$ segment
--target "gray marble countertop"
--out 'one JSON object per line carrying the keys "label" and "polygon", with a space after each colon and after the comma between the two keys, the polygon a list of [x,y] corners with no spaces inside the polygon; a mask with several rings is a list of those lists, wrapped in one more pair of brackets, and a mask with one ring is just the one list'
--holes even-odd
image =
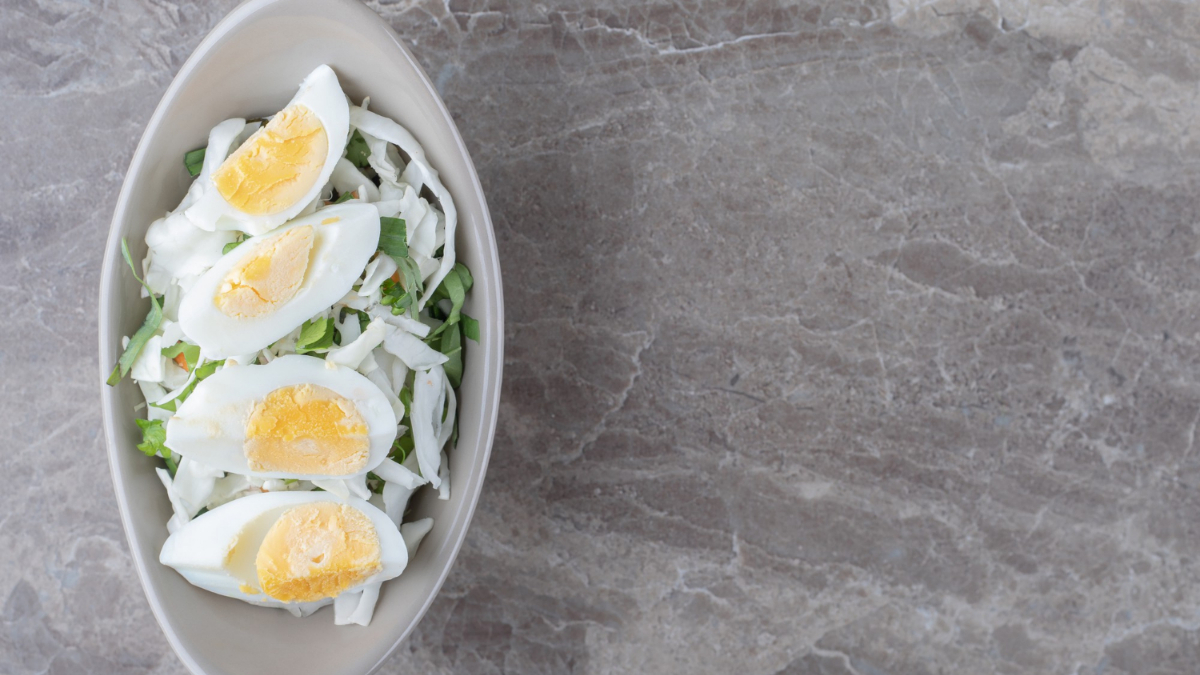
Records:
{"label": "gray marble countertop", "polygon": [[[509,325],[502,410],[487,486],[459,560],[430,612],[384,673],[718,673],[862,675],[1196,673],[1200,659],[1200,449],[1200,279],[1197,266],[1200,165],[1200,6],[1150,0],[905,0],[538,3],[525,0],[421,0],[371,3],[401,34],[439,87],[471,150],[490,201],[503,263]],[[133,571],[118,518],[99,426],[95,309],[102,247],[122,175],[153,107],[193,47],[234,2],[7,0],[0,7],[0,303],[0,419],[6,439],[0,478],[0,673],[183,674],[154,621]]]}

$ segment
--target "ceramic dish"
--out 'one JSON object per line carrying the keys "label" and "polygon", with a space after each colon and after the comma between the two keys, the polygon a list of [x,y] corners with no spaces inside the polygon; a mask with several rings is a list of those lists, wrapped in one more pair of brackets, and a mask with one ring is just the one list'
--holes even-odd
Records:
{"label": "ceramic dish", "polygon": [[414,518],[432,516],[436,523],[402,576],[385,584],[370,627],[334,626],[327,607],[306,620],[221,597],[194,587],[157,560],[172,509],[153,469],[160,460],[145,457],[134,447],[141,437],[130,412],[139,400],[137,386],[127,379],[114,388],[101,385],[104,425],[115,491],[134,562],[154,614],[175,651],[192,672],[205,675],[359,675],[374,671],[409,633],[432,602],[461,545],[481,489],[496,422],[502,363],[503,316],[501,283],[495,241],[483,193],[464,144],[428,78],[388,25],[356,0],[250,0],[218,24],[182,68],[153,115],[133,157],[118,199],[105,254],[100,293],[100,382],[119,356],[121,336],[134,333],[149,308],[119,255],[120,240],[127,237],[135,260],[144,257],[146,226],[177,204],[191,181],[180,159],[187,150],[203,145],[210,127],[225,118],[271,113],[289,100],[297,83],[319,63],[333,66],[346,93],[356,102],[370,94],[371,108],[403,124],[420,140],[459,207],[458,254],[477,280],[464,309],[481,323],[481,340],[468,346],[460,395],[460,438],[449,458],[454,484],[450,501],[439,501],[432,490],[420,491],[414,501]]}

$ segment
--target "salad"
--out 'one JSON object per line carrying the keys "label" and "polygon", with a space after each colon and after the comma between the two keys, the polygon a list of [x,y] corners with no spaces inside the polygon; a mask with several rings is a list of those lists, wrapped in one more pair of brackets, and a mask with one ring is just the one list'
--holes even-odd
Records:
{"label": "salad", "polygon": [[393,120],[349,103],[332,68],[322,65],[305,78],[291,102],[270,118],[225,120],[211,130],[206,147],[187,152],[183,162],[194,180],[179,207],[149,225],[146,257],[137,266],[123,240],[122,254],[152,306],[142,326],[129,338],[107,384],[131,376],[146,400],[133,413],[144,438],[136,449],[163,461],[157,471],[173,509],[160,559],[191,583],[214,593],[304,616],[332,603],[336,624],[369,624],[383,582],[401,575],[433,521],[409,519],[408,503],[415,491],[427,485],[443,500],[451,496],[447,452],[457,440],[456,412],[465,340],[479,340],[479,324],[462,311],[473,277],[455,257],[454,239],[457,217],[454,202],[414,136]]}

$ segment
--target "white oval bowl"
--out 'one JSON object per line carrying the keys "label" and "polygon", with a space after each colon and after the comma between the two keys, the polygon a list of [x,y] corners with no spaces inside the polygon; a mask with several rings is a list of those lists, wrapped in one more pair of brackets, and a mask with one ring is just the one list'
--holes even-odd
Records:
{"label": "white oval bowl", "polygon": [[133,157],[118,199],[105,254],[100,291],[100,380],[104,379],[120,354],[121,337],[135,332],[149,308],[118,253],[121,239],[126,237],[136,261],[145,256],[144,234],[149,224],[177,205],[191,182],[181,160],[186,151],[204,145],[209,129],[225,118],[274,113],[289,100],[302,78],[322,62],[333,66],[346,93],[356,102],[369,95],[372,109],[399,121],[419,139],[458,206],[457,258],[469,267],[476,281],[464,310],[481,322],[481,342],[468,344],[460,396],[460,438],[450,455],[452,499],[442,502],[427,488],[414,500],[414,518],[433,517],[436,523],[401,577],[385,583],[370,627],[335,626],[330,607],[301,620],[280,611],[259,608],[197,589],[157,561],[171,507],[153,469],[161,460],[144,457],[134,446],[141,441],[132,410],[141,400],[137,387],[128,378],[115,387],[101,386],[103,417],[113,482],[131,553],[151,607],[169,641],[185,665],[197,675],[359,675],[376,670],[423,616],[447,575],[464,538],[481,489],[495,428],[502,370],[503,313],[501,279],[494,235],[482,189],[467,151],[443,103],[421,68],[385,22],[356,0],[251,0],[233,11],[212,30],[180,70],[153,115]]}

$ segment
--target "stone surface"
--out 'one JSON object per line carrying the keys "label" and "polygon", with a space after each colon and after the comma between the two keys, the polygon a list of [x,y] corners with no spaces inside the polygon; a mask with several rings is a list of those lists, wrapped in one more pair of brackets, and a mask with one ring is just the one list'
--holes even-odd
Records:
{"label": "stone surface", "polygon": [[[1200,162],[1200,8],[1162,0],[893,0],[821,2],[606,0],[595,5],[517,0],[375,2],[438,84],[474,156],[494,213],[510,318],[502,412],[488,484],[464,549],[438,601],[383,673],[752,673],[894,675],[951,673],[1194,674],[1200,654],[1200,450],[1200,280],[1197,275]],[[102,243],[123,172],[152,108],[192,48],[234,2],[6,0],[0,8],[0,181],[7,201],[0,213],[0,422],[7,441],[0,477],[0,673],[183,674],[153,621],[132,569],[118,520],[99,429],[95,309]]]}

